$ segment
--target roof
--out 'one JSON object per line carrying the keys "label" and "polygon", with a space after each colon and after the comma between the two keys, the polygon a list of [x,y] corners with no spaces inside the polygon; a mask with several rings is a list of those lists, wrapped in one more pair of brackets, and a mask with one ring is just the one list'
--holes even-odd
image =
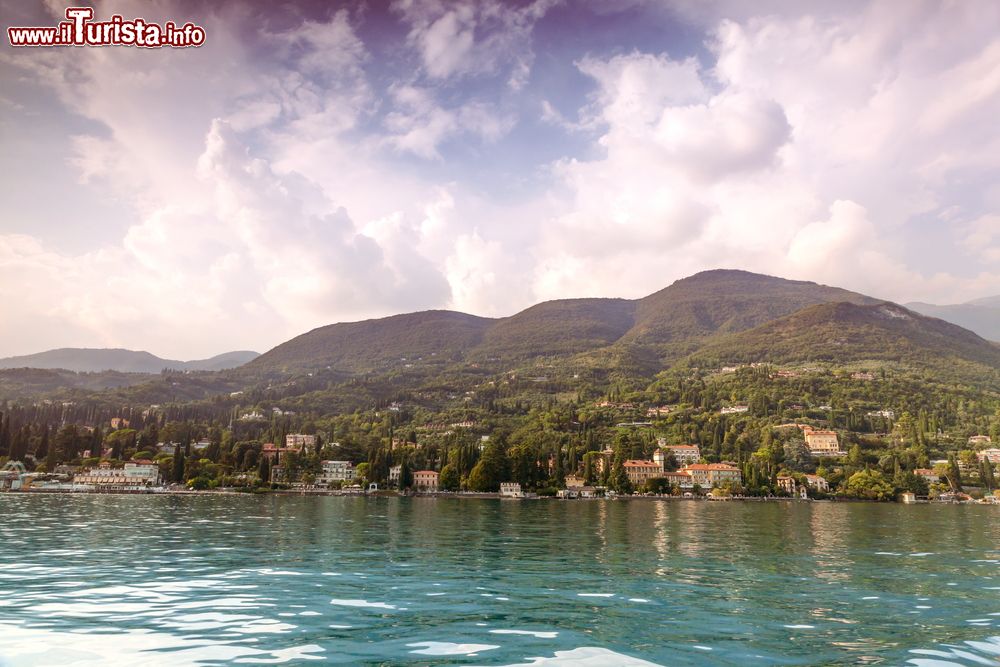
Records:
{"label": "roof", "polygon": [[724,464],[692,464],[685,467],[685,470],[723,471],[738,471],[738,468]]}
{"label": "roof", "polygon": [[699,445],[669,445],[665,447],[668,449],[686,449],[695,450],[699,449]]}
{"label": "roof", "polygon": [[436,471],[428,470],[422,470],[418,471],[414,471],[413,474],[416,475],[436,475],[440,474]]}
{"label": "roof", "polygon": [[655,462],[642,460],[626,460],[623,465],[626,467],[653,467],[661,470],[661,466]]}

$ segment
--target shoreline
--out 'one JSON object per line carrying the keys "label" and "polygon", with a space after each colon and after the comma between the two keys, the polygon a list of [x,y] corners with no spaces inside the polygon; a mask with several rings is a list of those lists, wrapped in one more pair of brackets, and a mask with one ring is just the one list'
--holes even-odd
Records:
{"label": "shoreline", "polygon": [[427,492],[408,494],[385,490],[369,493],[345,492],[337,490],[300,490],[270,489],[258,492],[227,489],[219,490],[161,489],[114,490],[74,489],[34,489],[6,491],[0,494],[35,495],[113,495],[130,496],[134,495],[149,496],[262,496],[327,497],[400,498],[489,499],[512,501],[560,501],[564,502],[589,501],[673,501],[766,503],[770,502],[819,503],[850,503],[935,505],[995,505],[999,504],[977,501],[960,502],[956,501],[922,500],[912,503],[849,498],[806,499],[791,497],[740,497],[714,498],[707,496],[696,496],[692,497],[657,495],[644,495],[580,498],[562,498],[546,496],[515,497],[503,496],[498,492]]}

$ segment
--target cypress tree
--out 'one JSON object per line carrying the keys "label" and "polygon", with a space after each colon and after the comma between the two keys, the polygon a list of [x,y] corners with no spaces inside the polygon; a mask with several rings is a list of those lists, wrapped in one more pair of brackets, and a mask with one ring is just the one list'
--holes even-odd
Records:
{"label": "cypress tree", "polygon": [[173,481],[177,483],[183,482],[185,463],[180,444],[176,444],[175,447],[173,461]]}
{"label": "cypress tree", "polygon": [[258,467],[258,473],[261,483],[269,483],[270,479],[270,466],[268,458],[265,456],[261,456]]}

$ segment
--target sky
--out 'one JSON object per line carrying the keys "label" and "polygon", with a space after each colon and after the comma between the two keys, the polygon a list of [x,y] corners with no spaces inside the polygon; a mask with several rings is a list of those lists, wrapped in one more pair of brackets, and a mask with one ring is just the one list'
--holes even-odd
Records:
{"label": "sky", "polygon": [[[208,32],[204,46],[186,49],[98,47],[14,49],[3,35],[0,62],[0,357],[59,347],[124,347],[187,360],[235,349],[264,350],[316,326],[426,309],[448,309],[502,317],[542,300],[575,297],[642,297],[703,269],[734,268],[835,285],[900,302],[956,303],[1000,293],[1000,5],[992,0],[880,2],[600,0],[403,0],[338,3],[275,3],[124,0],[94,4],[96,16],[198,23]],[[67,3],[0,0],[2,25],[55,25]]]}

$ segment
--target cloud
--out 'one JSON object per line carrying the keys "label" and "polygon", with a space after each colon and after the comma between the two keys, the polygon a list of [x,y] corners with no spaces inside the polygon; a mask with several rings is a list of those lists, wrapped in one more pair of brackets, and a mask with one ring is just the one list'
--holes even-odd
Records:
{"label": "cloud", "polygon": [[392,5],[394,9],[410,26],[408,41],[419,53],[425,73],[432,79],[445,79],[462,76],[506,73],[508,85],[515,90],[521,88],[527,80],[534,56],[531,46],[531,33],[535,23],[552,7],[558,3],[554,0],[537,0],[520,7],[497,0],[465,0],[458,2],[444,2],[440,0],[399,0]]}
{"label": "cloud", "polygon": [[386,144],[399,151],[406,152],[428,159],[440,159],[439,146],[447,140],[464,135],[477,137],[488,142],[496,141],[509,131],[514,123],[514,118],[502,115],[483,102],[471,101],[452,109],[447,109],[440,106],[428,90],[408,85],[392,88],[391,94],[395,104],[394,110],[385,115],[384,125],[388,132],[384,140]]}
{"label": "cloud", "polygon": [[[590,29],[612,31],[613,40],[565,41],[545,17],[552,2],[399,0],[383,17],[405,35],[398,43],[384,37],[369,8],[304,17],[297,7],[222,4],[197,16],[211,37],[200,50],[99,49],[0,51],[5,104],[4,132],[19,133],[42,121],[62,130],[17,165],[40,179],[50,178],[52,155],[68,156],[76,183],[52,183],[61,196],[71,185],[127,211],[117,229],[100,220],[102,237],[82,250],[68,246],[57,229],[33,229],[38,210],[0,203],[0,297],[11,314],[0,326],[0,347],[14,353],[67,344],[129,345],[176,357],[203,356],[231,347],[265,347],[311,327],[336,321],[439,306],[502,316],[543,298],[644,295],[695,271],[724,266],[837,284],[897,300],[963,301],[998,290],[1000,137],[993,126],[1000,115],[1000,6],[986,1],[944,6],[932,3],[668,3],[666,13],[639,2]],[[631,11],[647,22],[671,15],[662,45],[637,42],[624,22]],[[183,5],[115,4],[114,11],[162,20],[188,14]],[[705,48],[684,50],[669,35],[699,30]],[[103,212],[85,208],[78,217],[89,221]]]}
{"label": "cloud", "polygon": [[808,7],[780,10],[764,16],[745,16],[731,4],[721,15],[688,14],[705,22],[712,58],[708,63],[637,51],[604,58],[590,56],[577,62],[580,71],[595,80],[595,89],[578,125],[594,131],[598,155],[588,159],[566,159],[554,166],[564,211],[548,221],[537,248],[536,291],[552,297],[582,285],[586,294],[644,294],[695,269],[729,266],[831,282],[893,298],[943,298],[961,288],[988,290],[997,268],[983,265],[975,278],[935,266],[933,255],[925,267],[911,268],[901,251],[910,226],[935,215],[948,220],[956,247],[962,247],[961,228],[970,229],[965,247],[980,261],[995,262],[997,241],[988,222],[966,223],[978,206],[957,183],[1000,171],[996,133],[988,129],[1000,112],[1000,38],[974,21],[982,6],[966,6],[956,14],[935,5],[912,5],[898,14],[885,3],[875,3],[863,11],[809,14]]}

